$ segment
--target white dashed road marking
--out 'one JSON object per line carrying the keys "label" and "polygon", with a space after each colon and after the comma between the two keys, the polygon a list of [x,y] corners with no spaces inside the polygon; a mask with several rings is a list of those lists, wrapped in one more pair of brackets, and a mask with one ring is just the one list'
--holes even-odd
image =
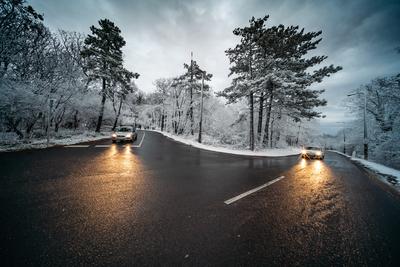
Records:
{"label": "white dashed road marking", "polygon": [[145,136],[145,132],[143,132],[143,135],[141,140],[139,144],[140,145],[133,145],[130,147],[132,147],[136,148],[141,147],[142,144]]}
{"label": "white dashed road marking", "polygon": [[274,183],[279,181],[284,178],[285,178],[285,176],[281,176],[277,178],[260,186],[248,191],[237,196],[232,198],[225,201],[223,202],[228,205],[233,203],[245,197],[262,189],[273,184]]}
{"label": "white dashed road marking", "polygon": [[[67,145],[63,147],[70,148],[87,148],[91,146],[91,145],[90,145]],[[108,148],[112,146],[112,144],[101,144],[97,145],[92,145],[92,146],[92,147],[101,148]],[[144,132],[143,135],[139,144],[137,145],[131,145],[132,148],[137,148],[141,147],[144,140],[145,134]],[[121,147],[129,147],[129,145],[124,145]]]}

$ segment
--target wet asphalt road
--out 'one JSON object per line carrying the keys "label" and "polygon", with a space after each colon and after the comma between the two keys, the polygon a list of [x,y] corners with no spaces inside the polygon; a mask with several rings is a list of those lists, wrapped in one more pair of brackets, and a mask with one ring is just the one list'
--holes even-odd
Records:
{"label": "wet asphalt road", "polygon": [[[110,139],[89,143],[89,147],[64,147],[8,153],[0,153],[1,247],[0,253],[2,266],[50,265],[143,266],[173,265],[204,266],[346,265],[355,266],[400,265],[400,198],[345,158],[334,153],[327,153],[325,161],[300,159],[296,156],[280,158],[245,157],[204,151],[175,142],[157,133],[147,132],[140,147],[143,131],[134,145],[111,145]],[[285,178],[257,192],[228,205],[224,201],[274,179],[282,174]]]}

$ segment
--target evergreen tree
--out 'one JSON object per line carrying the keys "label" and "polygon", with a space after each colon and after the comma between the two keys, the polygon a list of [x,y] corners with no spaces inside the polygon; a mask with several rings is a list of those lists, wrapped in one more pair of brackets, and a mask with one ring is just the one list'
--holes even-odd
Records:
{"label": "evergreen tree", "polygon": [[248,95],[249,99],[250,121],[250,149],[254,149],[254,121],[253,117],[254,99],[254,94],[259,94],[259,114],[258,133],[260,137],[262,126],[263,107],[266,106],[263,144],[267,145],[270,140],[271,124],[271,116],[273,112],[278,112],[278,118],[284,112],[296,121],[303,119],[310,119],[321,116],[320,112],[315,111],[315,107],[326,105],[326,100],[318,99],[323,90],[312,90],[308,88],[311,84],[322,81],[324,78],[342,69],[332,65],[311,71],[308,69],[314,68],[328,57],[324,56],[314,56],[310,58],[304,58],[309,51],[315,49],[322,39],[316,39],[322,32],[310,32],[306,33],[297,26],[286,27],[282,25],[266,28],[265,26],[268,16],[258,19],[252,18],[248,27],[235,29],[234,34],[242,37],[240,43],[235,47],[226,51],[231,63],[230,75],[235,74],[232,85],[224,90],[219,95],[227,98],[229,102],[234,102]]}
{"label": "evergreen tree", "polygon": [[[202,74],[204,74],[204,81],[210,81],[212,77],[212,74],[208,73],[204,70],[201,69],[195,60],[191,60],[191,63],[189,64],[184,63],[184,67],[186,71],[180,78],[181,82],[185,82],[188,83],[189,88],[190,100],[188,114],[186,114],[190,117],[191,127],[190,131],[192,136],[194,133],[194,127],[193,104],[193,95],[199,93],[201,89]],[[205,92],[209,91],[209,87],[206,83],[203,89]]]}
{"label": "evergreen tree", "polygon": [[96,127],[96,132],[99,132],[101,127],[103,116],[105,103],[107,96],[112,94],[110,86],[113,81],[119,81],[124,80],[122,76],[133,78],[138,78],[138,73],[131,73],[123,68],[122,48],[126,43],[121,35],[121,31],[114,23],[107,19],[103,19],[99,21],[100,28],[91,25],[90,29],[93,34],[89,34],[85,40],[85,46],[81,54],[85,61],[85,70],[89,77],[90,82],[91,81],[101,80],[102,84],[101,94],[102,96],[100,110]]}
{"label": "evergreen tree", "polygon": [[265,123],[263,143],[267,145],[270,137],[271,127],[271,113],[275,105],[276,110],[284,108],[287,114],[296,121],[303,119],[310,119],[321,116],[321,113],[314,111],[315,107],[326,105],[326,101],[318,98],[324,90],[312,90],[308,88],[311,84],[322,81],[324,77],[330,76],[331,74],[341,70],[341,67],[327,66],[310,72],[309,69],[323,62],[328,56],[314,56],[310,58],[304,58],[310,50],[315,49],[322,39],[316,39],[321,33],[321,31],[304,33],[304,29],[300,30],[298,26],[293,26],[287,27],[279,25],[264,30],[261,38],[257,39],[261,61],[258,82],[265,84],[264,88],[267,98],[266,119]]}
{"label": "evergreen tree", "polygon": [[257,91],[257,87],[253,85],[254,80],[255,62],[255,56],[257,48],[257,41],[261,36],[264,25],[268,18],[268,16],[263,17],[265,18],[257,19],[253,18],[249,21],[250,25],[243,28],[237,28],[233,31],[234,35],[241,37],[240,43],[233,48],[231,48],[225,51],[230,61],[231,66],[229,75],[235,75],[231,86],[223,90],[224,91],[218,94],[227,98],[230,103],[234,102],[248,95],[249,101],[249,111],[250,115],[249,132],[249,145],[251,150],[254,150],[254,95]]}

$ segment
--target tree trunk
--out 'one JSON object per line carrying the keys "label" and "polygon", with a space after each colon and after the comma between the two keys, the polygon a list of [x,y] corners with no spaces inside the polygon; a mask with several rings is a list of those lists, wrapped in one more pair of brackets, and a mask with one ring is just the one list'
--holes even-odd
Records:
{"label": "tree trunk", "polygon": [[269,127],[271,118],[271,114],[273,97],[273,91],[272,84],[270,84],[269,89],[269,99],[267,104],[266,113],[266,118],[264,132],[263,144],[266,145],[268,145],[269,137]]}
{"label": "tree trunk", "polygon": [[301,121],[298,128],[298,130],[296,140],[296,145],[298,145],[299,141],[300,132],[301,128]]}
{"label": "tree trunk", "polygon": [[257,136],[258,140],[261,140],[262,125],[263,115],[264,96],[264,94],[262,91],[261,94],[259,98],[259,108],[258,121]]}
{"label": "tree trunk", "polygon": [[178,114],[176,110],[175,109],[174,116],[173,121],[172,119],[174,132],[176,135],[178,131],[177,122],[177,114]]}
{"label": "tree trunk", "polygon": [[191,58],[191,78],[190,95],[190,112],[191,130],[191,135],[194,135],[194,129],[193,131],[194,125],[193,108],[193,61]]}
{"label": "tree trunk", "polygon": [[73,124],[74,130],[76,130],[78,126],[78,110],[76,110],[74,116],[74,123]]}
{"label": "tree trunk", "polygon": [[100,111],[97,123],[95,132],[100,132],[102,121],[103,119],[104,109],[106,98],[106,81],[104,77],[102,83],[103,84],[102,93],[102,99],[101,104]]}
{"label": "tree trunk", "polygon": [[35,121],[28,124],[25,131],[26,135],[29,136],[29,134],[30,134],[32,130],[34,125],[36,124],[36,119]]}
{"label": "tree trunk", "polygon": [[[250,150],[254,151],[254,127],[254,101],[253,92],[251,88],[249,88],[250,94],[249,92],[250,118],[250,139],[249,137],[250,145]],[[250,45],[249,64],[249,77],[251,81],[253,79],[252,72],[252,49]]]}
{"label": "tree trunk", "polygon": [[254,151],[254,99],[253,94],[251,91],[249,96],[250,114],[250,140],[249,138],[250,146],[250,150]]}
{"label": "tree trunk", "polygon": [[273,115],[272,118],[270,126],[270,136],[269,145],[272,149],[273,143],[273,136],[274,132],[273,129],[275,118]]}
{"label": "tree trunk", "polygon": [[29,123],[28,124],[25,131],[25,132],[28,137],[39,119],[41,118],[42,114],[42,112],[38,112],[40,113]]}
{"label": "tree trunk", "polygon": [[24,136],[22,132],[18,129],[18,125],[20,124],[21,120],[20,118],[15,121],[14,122],[14,118],[9,117],[8,119],[7,117],[7,123],[9,128],[18,135],[19,139],[23,139]]}
{"label": "tree trunk", "polygon": [[190,113],[191,129],[191,135],[194,135],[194,125],[193,108],[193,91],[192,84],[190,91]]}
{"label": "tree trunk", "polygon": [[120,101],[118,111],[115,119],[114,122],[113,126],[112,131],[114,131],[117,125],[121,110],[123,101],[123,99],[121,96]]}
{"label": "tree trunk", "polygon": [[183,111],[180,111],[179,109],[178,114],[178,127],[177,125],[178,131],[178,135],[184,134],[183,133],[184,129],[183,129],[181,121],[181,117],[183,116]]}
{"label": "tree trunk", "polygon": [[165,119],[164,111],[163,110],[161,117],[161,131],[164,131],[164,127]]}
{"label": "tree trunk", "polygon": [[59,128],[59,126],[61,123],[63,119],[65,113],[66,107],[64,106],[62,111],[61,114],[60,113],[58,117],[57,115],[54,119],[55,125],[55,132],[58,132]]}

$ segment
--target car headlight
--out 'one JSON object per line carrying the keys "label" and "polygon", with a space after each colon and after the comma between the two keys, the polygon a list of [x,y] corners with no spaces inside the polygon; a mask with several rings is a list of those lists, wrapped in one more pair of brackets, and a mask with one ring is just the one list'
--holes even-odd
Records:
{"label": "car headlight", "polygon": [[321,151],[317,151],[316,154],[317,156],[321,156],[322,152],[321,154]]}
{"label": "car headlight", "polygon": [[306,150],[303,149],[301,152],[302,154],[306,154]]}
{"label": "car headlight", "polygon": [[131,138],[132,136],[132,134],[130,133],[126,135],[127,138]]}
{"label": "car headlight", "polygon": [[114,133],[113,132],[112,137],[116,138],[114,137],[116,137],[118,136]]}

